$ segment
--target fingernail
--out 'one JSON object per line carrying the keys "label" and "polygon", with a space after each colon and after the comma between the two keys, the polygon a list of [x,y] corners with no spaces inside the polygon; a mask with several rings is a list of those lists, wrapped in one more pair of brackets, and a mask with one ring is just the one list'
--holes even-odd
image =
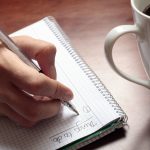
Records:
{"label": "fingernail", "polygon": [[73,94],[72,91],[68,90],[62,98],[62,100],[71,100],[73,98]]}

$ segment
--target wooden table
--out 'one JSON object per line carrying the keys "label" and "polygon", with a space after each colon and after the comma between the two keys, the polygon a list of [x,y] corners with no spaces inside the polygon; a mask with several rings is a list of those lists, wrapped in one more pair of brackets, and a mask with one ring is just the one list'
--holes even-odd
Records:
{"label": "wooden table", "polygon": [[[109,90],[127,114],[129,119],[128,120],[129,127],[125,131],[121,129],[89,145],[83,149],[119,150],[150,150],[150,91],[143,87],[127,81],[122,78],[112,71],[105,58],[104,53],[104,42],[106,34],[114,27],[123,24],[133,24],[132,13],[129,0],[109,0],[111,1],[103,0],[24,0],[0,0],[0,27],[8,33],[13,32],[46,16],[54,16],[70,38],[74,46],[89,65],[93,69]],[[120,68],[130,74],[136,74],[143,78],[146,78],[137,49],[134,35],[129,34],[119,39],[115,46],[114,57]]]}

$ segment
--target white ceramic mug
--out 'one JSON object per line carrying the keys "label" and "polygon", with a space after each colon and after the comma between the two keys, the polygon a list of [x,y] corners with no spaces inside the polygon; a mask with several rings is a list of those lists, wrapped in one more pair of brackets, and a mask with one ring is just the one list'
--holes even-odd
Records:
{"label": "white ceramic mug", "polygon": [[[144,9],[149,5],[150,5],[150,0],[131,0],[131,5],[133,12],[134,21],[134,25],[122,25],[114,28],[110,31],[106,37],[104,48],[105,48],[105,54],[108,61],[111,66],[115,72],[116,72],[121,76],[126,79],[133,82],[146,87],[150,89],[150,47],[150,16],[145,15],[143,12]],[[137,41],[139,49],[144,66],[146,72],[149,78],[148,80],[143,80],[129,75],[122,72],[115,64],[112,55],[112,50],[116,40],[121,36],[127,33],[132,33],[136,34],[137,38]]]}

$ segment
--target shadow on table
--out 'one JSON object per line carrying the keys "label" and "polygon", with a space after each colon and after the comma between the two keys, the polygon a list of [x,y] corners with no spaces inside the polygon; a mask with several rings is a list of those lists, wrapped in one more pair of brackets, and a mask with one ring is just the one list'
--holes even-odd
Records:
{"label": "shadow on table", "polygon": [[104,137],[86,146],[80,149],[80,150],[84,150],[91,149],[99,148],[107,144],[114,142],[123,138],[126,136],[126,130],[123,128],[119,128],[121,129],[118,129],[114,132],[110,133],[112,134],[107,135]]}

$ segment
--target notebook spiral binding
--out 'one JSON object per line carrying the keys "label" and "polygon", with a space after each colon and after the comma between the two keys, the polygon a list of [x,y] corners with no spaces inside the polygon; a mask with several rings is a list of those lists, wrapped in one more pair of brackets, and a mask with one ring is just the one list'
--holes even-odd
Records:
{"label": "notebook spiral binding", "polygon": [[[108,102],[114,109],[119,115],[119,116],[124,116],[119,118],[121,119],[120,120],[118,120],[123,122],[123,126],[124,124],[125,126],[128,119],[127,116],[124,111],[123,111],[119,105],[115,100],[111,94],[102,82],[98,77],[90,68],[88,65],[80,56],[71,45],[71,43],[67,36],[63,31],[57,22],[54,17],[49,16],[49,17],[44,18],[44,20],[45,22],[58,39],[61,44],[66,48],[68,52],[72,57],[78,64],[82,69],[84,72],[92,82],[100,93],[105,97]],[[52,22],[49,21],[51,20]]]}
{"label": "notebook spiral binding", "polygon": [[[102,82],[98,77],[91,69],[88,65],[80,56],[71,45],[71,43],[67,36],[63,31],[57,22],[53,17],[50,16],[45,18],[44,19],[45,22],[51,30],[55,35],[59,41],[65,48],[72,57],[78,64],[82,69],[84,73],[85,73],[95,86],[100,93],[104,96],[107,101],[119,115],[120,117],[117,124],[104,132],[98,133],[100,134],[95,137],[91,138],[88,141],[88,139],[85,141],[77,145],[72,146],[74,147],[69,147],[69,149],[74,150],[78,149],[87,145],[99,139],[112,132],[117,128],[119,128],[123,126],[127,125],[127,120],[128,120],[127,116],[124,111],[123,111],[119,105],[115,100],[111,94]],[[50,22],[51,21],[53,22]]]}

